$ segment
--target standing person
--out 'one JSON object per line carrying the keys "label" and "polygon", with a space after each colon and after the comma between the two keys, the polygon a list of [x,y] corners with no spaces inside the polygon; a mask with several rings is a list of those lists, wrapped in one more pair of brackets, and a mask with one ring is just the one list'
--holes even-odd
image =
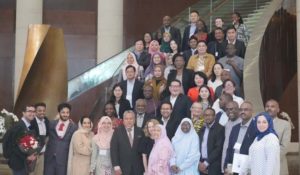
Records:
{"label": "standing person", "polygon": [[210,88],[206,85],[202,85],[199,89],[199,94],[198,103],[199,101],[202,105],[203,109],[203,111],[209,107],[212,107],[213,102],[213,98],[210,92]]}
{"label": "standing person", "polygon": [[160,101],[156,101],[153,97],[153,92],[154,90],[152,86],[147,84],[145,84],[143,88],[143,94],[145,98],[146,104],[146,113],[150,115],[152,115],[156,117],[158,117],[159,111]]}
{"label": "standing person", "polygon": [[49,121],[47,117],[45,116],[46,114],[46,104],[42,102],[40,103],[35,104],[36,114],[35,118],[31,121],[31,124],[30,129],[35,131],[36,134],[40,143],[41,149],[38,154],[37,157],[37,159],[34,171],[29,175],[38,175],[43,174],[44,170],[44,155],[46,147],[46,140],[48,139],[49,131]]}
{"label": "standing person", "polygon": [[167,135],[170,140],[172,139],[176,131],[176,129],[180,123],[181,119],[178,117],[176,117],[172,111],[172,105],[171,103],[166,101],[167,102],[163,102],[160,109],[161,117],[160,115],[160,120],[159,120],[162,125],[166,128]]}
{"label": "standing person", "polygon": [[148,162],[150,154],[152,150],[154,143],[154,130],[155,126],[159,124],[159,122],[155,119],[152,119],[148,120],[143,130],[145,135],[146,136],[142,138],[139,145],[138,146],[138,152],[142,154],[143,162],[145,173],[143,173],[147,175],[148,166]]}
{"label": "standing person", "polygon": [[178,127],[175,135],[172,140],[172,144],[175,152],[175,154],[173,154],[171,161],[170,159],[171,170],[174,174],[183,175],[199,175],[198,166],[200,156],[199,143],[199,138],[193,126],[192,121],[188,118],[184,118],[181,122],[180,126]]}
{"label": "standing person", "polygon": [[171,26],[171,17],[167,15],[163,17],[163,25],[160,30],[161,34],[165,33],[166,32],[170,33],[172,38],[172,40],[173,38],[180,47],[181,45],[181,34],[179,29],[173,26]]}
{"label": "standing person", "polygon": [[210,32],[209,35],[209,41],[212,42],[210,41],[214,41],[216,40],[215,35],[215,31],[217,28],[221,28],[223,30],[223,34],[225,31],[223,27],[224,27],[224,22],[222,18],[220,17],[216,17],[214,23],[215,21],[215,29]]}
{"label": "standing person", "polygon": [[144,45],[143,40],[136,40],[135,45],[135,49],[134,47],[133,53],[135,54],[136,58],[137,61],[139,65],[143,67],[143,71],[144,70],[148,67],[150,63],[151,55],[144,50]]}
{"label": "standing person", "polygon": [[198,54],[190,57],[189,61],[186,68],[189,69],[193,70],[195,72],[200,71],[205,73],[207,77],[210,77],[212,73],[212,68],[215,63],[215,59],[214,56],[208,53],[207,52],[207,46],[205,42],[206,41],[199,41],[197,47]]}
{"label": "standing person", "polygon": [[233,13],[232,14],[232,23],[236,29],[237,31],[237,39],[238,39],[244,42],[246,47],[248,43],[250,38],[250,34],[247,27],[244,23],[241,15],[239,12],[235,12]]}
{"label": "standing person", "polygon": [[199,19],[196,25],[197,25],[197,31],[194,36],[197,37],[198,41],[202,40],[206,42],[206,43],[208,42],[208,38],[207,29],[205,22],[203,20]]}
{"label": "standing person", "polygon": [[214,109],[210,108],[207,108],[204,112],[205,127],[202,128],[199,133],[200,143],[200,153],[201,153],[199,165],[199,170],[201,174],[218,175],[222,174],[221,173],[221,163],[222,151],[224,139],[224,127],[222,126],[217,122],[215,122],[215,113]]}
{"label": "standing person", "polygon": [[203,126],[204,124],[203,111],[202,104],[198,102],[194,102],[191,107],[191,118],[193,125],[193,126],[197,133],[198,133]]}
{"label": "standing person", "polygon": [[221,75],[224,68],[222,64],[220,63],[215,63],[215,65],[213,67],[212,75],[210,80],[208,81],[207,85],[211,88],[212,88],[214,92],[215,92],[218,86],[222,85],[223,81],[222,83]]}
{"label": "standing person", "polygon": [[15,126],[13,126],[9,132],[11,132],[10,135],[7,135],[8,139],[9,139],[11,144],[12,144],[10,149],[11,151],[10,155],[8,159],[8,165],[11,170],[12,170],[13,174],[14,175],[28,175],[29,171],[28,172],[27,166],[28,161],[35,161],[37,157],[35,153],[30,155],[28,155],[22,152],[18,145],[18,136],[23,133],[29,133],[34,134],[34,131],[30,131],[30,124],[33,120],[35,115],[35,107],[32,105],[26,105],[22,110],[23,117],[21,119]]}
{"label": "standing person", "polygon": [[182,92],[183,94],[187,94],[188,90],[193,86],[193,80],[194,78],[193,71],[185,68],[185,62],[184,57],[180,54],[175,54],[172,59],[173,61],[173,63],[176,69],[175,70],[171,70],[169,74],[167,79],[168,85],[170,85],[172,81],[176,79],[180,81],[182,85]]}
{"label": "standing person", "polygon": [[196,55],[198,51],[197,52],[197,47],[198,41],[197,37],[193,36],[192,35],[189,39],[189,48],[187,50],[183,50],[183,53],[182,54],[185,60],[185,68],[187,64],[188,63],[191,56]]}
{"label": "standing person", "polygon": [[226,47],[225,34],[223,29],[218,27],[214,31],[214,36],[215,40],[209,42],[207,46],[208,48],[207,52],[215,56],[216,60],[218,60],[226,55],[225,49]]}
{"label": "standing person", "polygon": [[226,44],[231,44],[235,45],[236,50],[237,48],[236,55],[242,58],[244,58],[246,49],[245,45],[243,41],[237,39],[237,32],[235,27],[233,26],[229,26],[227,29],[227,40]]}
{"label": "standing person", "polygon": [[238,89],[241,89],[243,74],[244,60],[236,55],[236,49],[234,45],[232,44],[227,44],[226,49],[226,56],[218,60],[218,62],[222,64],[224,68],[224,69],[228,69],[231,75],[232,80],[235,82],[236,86],[238,86]]}
{"label": "standing person", "polygon": [[149,157],[148,172],[147,170],[148,175],[170,175],[170,160],[174,152],[170,141],[167,136],[165,127],[161,125],[157,125],[155,126],[154,135],[155,143]]}
{"label": "standing person", "polygon": [[144,127],[148,120],[152,119],[153,117],[154,119],[154,116],[146,113],[146,103],[145,99],[139,99],[136,101],[136,105],[134,109],[135,109],[136,115],[136,126],[140,128],[144,128]]}
{"label": "standing person", "polygon": [[110,118],[112,122],[113,129],[114,129],[123,124],[123,120],[119,118],[118,118],[115,107],[114,106],[113,102],[108,101],[108,102],[105,103],[103,110],[102,116],[106,116],[110,117]]}
{"label": "standing person", "polygon": [[250,173],[254,175],[280,175],[280,150],[279,141],[276,133],[273,127],[273,119],[267,112],[258,114],[255,118],[256,130],[256,137],[249,149],[249,159]]}
{"label": "standing person", "polygon": [[91,142],[94,135],[92,131],[92,123],[90,118],[86,116],[84,116],[80,119],[79,124],[79,129],[76,131],[74,133],[71,140],[69,150],[68,164],[68,168],[67,175],[89,175],[90,173],[90,167],[92,150],[92,146]]}
{"label": "standing person", "polygon": [[141,139],[144,135],[141,129],[135,126],[135,113],[130,110],[124,112],[123,121],[123,125],[119,126],[114,132],[111,141],[110,148],[111,160],[114,170],[115,175],[122,175],[120,174],[129,175],[139,175],[143,174],[144,170],[142,160],[142,156],[138,152],[138,146]]}
{"label": "standing person", "polygon": [[120,118],[122,119],[124,111],[131,109],[130,102],[124,97],[123,90],[120,84],[118,83],[113,86],[111,94],[110,101],[114,103],[115,105],[116,112],[118,116],[118,118]]}
{"label": "standing person", "polygon": [[274,129],[276,132],[279,140],[280,148],[280,175],[287,175],[289,174],[288,169],[287,159],[286,156],[289,144],[290,144],[291,140],[291,127],[290,123],[284,120],[279,118],[278,115],[280,110],[279,105],[277,101],[273,99],[271,99],[267,101],[265,107],[265,111],[269,113],[269,114],[273,119]]}
{"label": "standing person", "polygon": [[[227,170],[228,164],[232,164],[233,162],[234,153],[240,153],[238,154],[248,155],[249,153],[249,148],[254,140],[256,136],[256,125],[252,118],[253,114],[253,106],[251,102],[247,101],[245,101],[240,107],[239,111],[240,109],[239,115],[242,120],[242,122],[234,126],[233,127],[230,134],[229,139],[226,155],[225,161],[224,165],[222,165],[224,168],[225,174],[228,173],[228,168]],[[234,148],[236,144],[241,145],[239,149],[238,147]]]}
{"label": "standing person", "polygon": [[143,39],[144,45],[144,49],[147,53],[149,50],[150,42],[152,41],[152,37],[151,33],[147,32],[145,34],[144,32]]}
{"label": "standing person", "polygon": [[162,94],[166,88],[167,86],[167,81],[164,76],[164,69],[163,65],[155,65],[154,68],[153,77],[146,82],[144,83],[153,87],[153,96],[154,100],[159,101],[161,100]]}
{"label": "standing person", "polygon": [[125,97],[126,95],[126,98],[130,103],[132,109],[135,105],[135,101],[139,98],[142,98],[143,96],[142,91],[143,83],[135,79],[135,72],[137,71],[135,67],[131,65],[130,65],[126,67],[126,74],[127,80],[122,81],[120,84],[121,88],[122,87],[124,94]]}
{"label": "standing person", "polygon": [[122,66],[119,74],[119,79],[118,77],[119,82],[120,82],[127,79],[126,73],[126,69],[128,65],[134,66],[136,70],[135,73],[135,78],[137,79],[139,77],[144,76],[140,74],[144,73],[142,72],[144,71],[142,66],[139,65],[136,59],[136,57],[134,53],[130,52],[129,52],[126,59],[125,60]]}
{"label": "standing person", "polygon": [[222,161],[221,165],[222,173],[224,173],[224,164],[226,156],[228,146],[229,142],[229,138],[233,127],[237,124],[241,122],[242,119],[239,116],[239,107],[237,103],[233,101],[232,101],[227,104],[226,105],[226,113],[229,119],[225,126],[225,138],[223,146],[222,157]]}
{"label": "standing person", "polygon": [[145,75],[144,73],[145,79],[146,81],[150,79],[154,76],[154,67],[157,65],[161,65],[165,66],[165,63],[163,55],[159,53],[154,53],[151,59],[150,64],[145,71]]}
{"label": "standing person", "polygon": [[200,18],[199,12],[195,10],[193,11],[191,11],[190,16],[190,25],[186,27],[185,27],[183,36],[182,45],[182,50],[186,50],[189,49],[189,45],[188,44],[189,38],[195,34],[196,34],[197,30],[197,23]]}
{"label": "standing person", "polygon": [[50,122],[49,125],[49,141],[47,144],[45,154],[45,166],[44,175],[64,175],[67,173],[68,157],[70,142],[73,134],[77,129],[77,127],[75,123],[71,120],[70,119],[71,105],[67,103],[62,103],[58,105],[59,119]]}
{"label": "standing person", "polygon": [[174,116],[180,120],[186,117],[188,117],[190,116],[190,112],[191,102],[189,98],[181,93],[182,85],[180,81],[176,79],[171,82],[169,87],[170,95],[163,100],[165,102],[169,102],[172,104]]}
{"label": "standing person", "polygon": [[97,127],[98,131],[96,135],[93,137],[92,142],[92,152],[90,168],[91,175],[103,175],[110,174],[108,175],[114,174],[113,172],[113,168],[111,163],[110,144],[112,136],[114,131],[112,127],[112,123],[111,119],[107,116],[103,116],[98,123]]}

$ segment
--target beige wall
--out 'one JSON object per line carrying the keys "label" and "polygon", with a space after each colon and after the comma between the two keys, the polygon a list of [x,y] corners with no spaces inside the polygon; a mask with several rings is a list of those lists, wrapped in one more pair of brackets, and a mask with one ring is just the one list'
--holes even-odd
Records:
{"label": "beige wall", "polygon": [[17,91],[20,79],[21,72],[23,67],[24,54],[26,45],[27,37],[28,25],[31,24],[41,24],[42,22],[43,0],[17,0],[16,7],[16,29],[15,46],[15,50],[14,83],[14,102],[16,99]]}

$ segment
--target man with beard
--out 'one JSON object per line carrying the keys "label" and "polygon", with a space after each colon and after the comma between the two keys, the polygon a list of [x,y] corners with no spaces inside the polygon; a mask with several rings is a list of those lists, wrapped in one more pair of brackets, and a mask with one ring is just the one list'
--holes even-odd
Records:
{"label": "man with beard", "polygon": [[58,105],[59,119],[50,122],[49,125],[49,141],[46,147],[45,156],[45,166],[44,175],[65,175],[67,172],[68,159],[69,147],[71,139],[73,134],[77,129],[77,128],[76,124],[71,121],[70,118],[71,105],[67,103],[62,103]]}

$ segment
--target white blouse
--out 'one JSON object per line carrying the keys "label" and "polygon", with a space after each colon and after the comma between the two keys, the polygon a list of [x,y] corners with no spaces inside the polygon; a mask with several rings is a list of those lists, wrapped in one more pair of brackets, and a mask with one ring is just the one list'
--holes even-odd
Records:
{"label": "white blouse", "polygon": [[269,134],[265,136],[259,141],[258,142],[257,137],[252,144],[249,149],[249,164],[251,175],[279,175],[280,173],[280,148],[279,141],[277,137],[277,136],[272,133]]}

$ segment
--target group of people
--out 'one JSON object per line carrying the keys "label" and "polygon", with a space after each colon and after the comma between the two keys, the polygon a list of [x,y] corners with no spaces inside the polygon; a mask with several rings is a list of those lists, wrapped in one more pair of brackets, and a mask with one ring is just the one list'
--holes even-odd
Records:
{"label": "group of people", "polygon": [[[13,129],[12,139],[16,140],[19,131],[32,131],[37,137],[40,143],[41,149],[33,154],[27,155],[19,150],[17,140],[12,144],[13,151],[8,162],[15,175],[33,174],[38,175],[149,175],[166,175],[170,174],[187,175],[197,175],[201,174],[216,175],[225,174],[229,175],[233,173],[259,175],[284,175],[288,174],[286,155],[291,136],[291,127],[289,122],[279,118],[279,103],[272,99],[266,102],[265,111],[254,116],[252,103],[243,99],[243,60],[249,35],[239,13],[232,13],[233,24],[224,29],[222,18],[216,18],[215,23],[216,27],[212,33],[207,33],[205,23],[201,20],[198,11],[192,11],[190,15],[191,24],[185,28],[182,39],[180,30],[170,25],[171,18],[167,15],[163,19],[163,25],[154,39],[150,33],[146,33],[143,39],[136,41],[134,50],[128,53],[119,75],[119,82],[113,86],[110,99],[104,104],[103,112],[93,127],[93,121],[87,116],[83,116],[76,125],[70,118],[71,106],[67,103],[58,104],[58,119],[50,121],[45,116],[46,104],[40,103],[24,106],[22,119]],[[35,169],[29,172],[27,166],[28,162],[35,162]]]}

